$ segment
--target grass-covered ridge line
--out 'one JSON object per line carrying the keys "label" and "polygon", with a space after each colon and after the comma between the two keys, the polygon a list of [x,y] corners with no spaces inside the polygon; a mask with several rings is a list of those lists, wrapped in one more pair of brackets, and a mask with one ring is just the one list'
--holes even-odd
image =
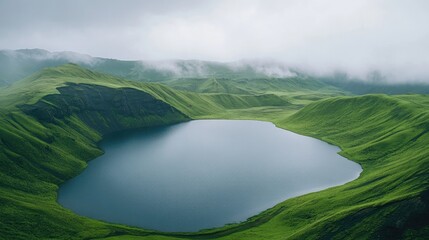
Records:
{"label": "grass-covered ridge line", "polygon": [[[157,239],[310,239],[314,238],[337,239],[381,238],[392,239],[396,236],[412,239],[428,236],[427,210],[428,196],[428,115],[429,97],[424,95],[410,95],[398,96],[372,95],[357,97],[345,97],[336,89],[319,93],[311,89],[300,88],[288,93],[280,91],[250,91],[233,93],[210,91],[198,92],[194,89],[180,91],[158,84],[139,83],[91,71],[70,64],[55,68],[46,69],[0,91],[0,216],[0,236],[7,239],[28,239],[51,238],[86,239],[110,237],[116,239]],[[254,119],[274,122],[277,126],[322,139],[341,147],[343,155],[361,164],[364,170],[360,178],[348,184],[288,200],[242,223],[196,233],[161,233],[102,222],[79,216],[58,205],[56,201],[56,192],[58,185],[82,171],[88,161],[101,154],[96,144],[113,126],[117,130],[161,124],[166,124],[186,120],[187,116],[197,119],[207,118]],[[151,108],[142,112],[139,103],[123,97],[129,91],[136,95],[136,99],[147,98],[151,104],[165,106],[164,111],[158,113]],[[112,111],[102,105],[95,108],[93,102],[84,99],[92,92],[102,96],[99,100],[108,101],[113,107]],[[39,118],[34,108],[61,113],[47,119]],[[312,101],[328,96],[338,96],[317,102]],[[105,127],[97,129],[93,122],[102,123]],[[123,112],[125,106],[136,110]]]}
{"label": "grass-covered ridge line", "polygon": [[186,91],[179,91],[157,83],[145,83],[130,81],[120,78],[92,71],[78,66],[74,64],[67,64],[59,67],[47,68],[15,83],[14,85],[4,88],[0,88],[0,111],[12,111],[21,105],[28,104],[34,104],[46,95],[55,94],[59,93],[58,88],[63,87],[70,83],[94,84],[111,88],[132,88],[146,92],[165,102],[167,102],[186,114],[193,117],[224,113],[229,110],[244,109],[270,106],[278,108],[287,108],[295,104],[292,108],[301,107],[316,98],[320,99],[327,96],[336,96],[344,94],[336,89],[328,90],[320,94],[314,92],[309,90],[303,91],[297,91],[292,95],[282,95],[277,93],[265,92],[254,94],[231,94],[223,92],[215,93],[198,93]]}
{"label": "grass-covered ridge line", "polygon": [[[282,81],[297,79],[300,86],[303,81],[312,84],[317,81],[321,84],[357,94],[379,93],[394,94],[419,93],[429,94],[429,85],[424,83],[386,83],[379,74],[374,73],[369,77],[369,81],[351,78],[344,73],[338,72],[332,75],[325,76],[315,75],[304,70],[293,69],[276,62],[239,61],[235,62],[217,62],[194,60],[145,61],[129,61],[101,58],[73,52],[51,52],[41,49],[20,49],[18,50],[0,50],[0,87],[9,85],[33,73],[49,67],[57,67],[70,62],[77,64],[94,71],[141,82],[162,82],[168,84],[183,83],[182,78],[186,78],[187,84],[176,84],[181,88],[188,88],[193,86],[188,83],[194,79],[207,79],[207,85],[198,87],[197,91],[206,91],[221,90],[224,86],[227,91],[231,87],[220,83],[224,80],[244,81],[255,80],[257,84],[267,79],[278,78]],[[218,84],[212,80],[218,81]]]}
{"label": "grass-covered ridge line", "polygon": [[173,107],[145,92],[132,88],[111,88],[97,85],[68,83],[66,86],[57,88],[60,94],[55,94],[47,95],[34,104],[26,104],[17,106],[26,114],[32,116],[40,122],[53,123],[67,119],[74,115],[84,122],[87,126],[104,135],[109,133],[126,129],[138,128],[143,126],[148,127],[155,125],[162,125],[170,123],[169,119],[174,119],[178,121],[190,119]]}
{"label": "grass-covered ridge line", "polygon": [[[328,238],[398,239],[402,238],[417,239],[420,235],[422,239],[428,236],[429,212],[428,200],[429,172],[429,113],[428,96],[418,95],[391,96],[383,95],[367,95],[369,96],[332,98],[311,104],[287,119],[280,124],[290,129],[330,142],[343,148],[341,154],[361,164],[364,170],[360,178],[343,186],[322,192],[321,196],[310,200],[319,202],[316,206],[306,209],[315,213],[320,212],[312,225],[305,227],[294,235],[297,239],[317,237]],[[331,216],[326,212],[322,212],[315,207],[325,206],[332,207]]]}

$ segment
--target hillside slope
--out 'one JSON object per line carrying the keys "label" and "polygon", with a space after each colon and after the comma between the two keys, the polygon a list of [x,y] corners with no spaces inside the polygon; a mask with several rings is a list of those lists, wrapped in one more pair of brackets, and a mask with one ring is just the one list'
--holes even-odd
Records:
{"label": "hillside slope", "polygon": [[303,238],[314,237],[329,238],[335,236],[335,238],[394,239],[408,238],[415,239],[419,236],[427,236],[429,220],[429,156],[429,111],[428,96],[419,95],[407,95],[395,97],[391,97],[384,95],[367,95],[369,96],[346,98],[333,98],[311,104],[284,121],[283,125],[290,129],[328,141],[343,148],[341,154],[361,164],[365,170],[359,179],[337,189],[334,194],[327,195],[327,191],[324,198],[316,198],[317,206],[328,205],[342,210],[329,217],[324,213],[320,220],[297,233],[294,238]]}
{"label": "hillside slope", "polygon": [[[91,71],[72,64],[45,69],[6,88],[0,89],[0,216],[0,237],[7,239],[91,239],[96,238],[135,239],[301,239],[423,239],[429,235],[428,185],[429,175],[429,97],[425,95],[405,95],[401,96],[371,95],[356,97],[345,97],[340,93],[333,91],[324,96],[338,96],[314,102],[311,97],[318,92],[311,89],[299,89],[299,96],[287,91],[277,92],[255,86],[256,92],[236,93],[179,91],[160,84],[135,82]],[[88,161],[102,154],[96,143],[104,136],[114,131],[165,124],[201,118],[256,119],[274,122],[277,126],[315,137],[342,147],[341,154],[361,164],[364,170],[360,178],[345,185],[287,200],[242,223],[228,225],[224,227],[195,233],[162,233],[102,222],[79,216],[60,206],[56,201],[58,185],[76,175],[84,169]]]}
{"label": "hillside slope", "polygon": [[[312,100],[296,98],[292,96],[265,92],[254,94],[230,94],[222,92],[204,93],[199,93],[183,91],[178,91],[164,85],[156,83],[144,83],[127,80],[109,75],[96,72],[83,68],[75,64],[66,64],[61,66],[52,68],[46,68],[5,88],[0,88],[0,109],[13,109],[22,104],[34,104],[44,96],[51,94],[59,93],[58,88],[66,86],[70,82],[80,84],[95,84],[101,86],[112,88],[121,88],[125,87],[140,90],[147,92],[161,100],[170,104],[186,114],[193,117],[211,115],[215,113],[223,113],[230,109],[246,109],[256,107],[266,106],[281,107],[295,105],[294,108],[301,107],[305,103]],[[335,90],[325,93],[331,97],[344,94]],[[306,90],[302,90],[300,94],[306,94]],[[310,96],[311,91],[307,90]]]}
{"label": "hillside slope", "polygon": [[176,89],[202,93],[219,93],[242,94],[280,93],[309,92],[313,91],[320,94],[327,93],[343,93],[345,92],[325,83],[313,78],[291,77],[286,78],[256,78],[248,79],[210,78],[186,78],[174,79],[169,81],[165,81],[164,84]]}

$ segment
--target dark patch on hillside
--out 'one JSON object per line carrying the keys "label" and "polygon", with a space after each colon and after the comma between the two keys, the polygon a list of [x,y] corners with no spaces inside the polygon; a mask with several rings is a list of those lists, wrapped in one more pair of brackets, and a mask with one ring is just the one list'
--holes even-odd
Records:
{"label": "dark patch on hillside", "polygon": [[357,228],[369,218],[376,216],[380,217],[381,221],[375,221],[371,228],[377,230],[371,235],[371,239],[390,240],[397,240],[404,239],[406,231],[418,231],[429,225],[429,191],[425,191],[421,195],[417,197],[396,202],[389,203],[383,206],[366,208],[355,213],[350,214],[337,222],[333,223],[330,227],[325,228],[319,233],[320,239],[333,239],[339,236],[347,236],[347,232],[353,232],[355,227]]}
{"label": "dark patch on hillside", "polygon": [[381,239],[404,239],[404,234],[408,231],[418,231],[429,225],[429,191],[424,191],[420,196],[413,199],[407,200],[402,201],[396,204],[396,211],[386,216],[384,224],[381,228],[377,237]]}
{"label": "dark patch on hillside", "polygon": [[175,108],[145,92],[130,88],[111,88],[97,85],[68,83],[67,86],[57,88],[60,94],[53,94],[45,96],[36,103],[32,105],[22,105],[18,107],[25,113],[34,117],[42,122],[52,123],[74,115],[78,117],[87,125],[103,134],[125,129],[137,127],[162,125],[168,123],[183,121],[189,118]]}

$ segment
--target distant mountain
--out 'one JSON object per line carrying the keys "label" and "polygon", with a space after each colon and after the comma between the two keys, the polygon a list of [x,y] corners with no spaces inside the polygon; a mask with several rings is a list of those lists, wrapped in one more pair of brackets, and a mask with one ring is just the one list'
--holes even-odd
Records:
{"label": "distant mountain", "polygon": [[[231,90],[225,88],[222,83],[229,79],[236,82],[240,80],[267,80],[292,79],[296,80],[303,79],[306,83],[309,79],[324,83],[354,94],[380,93],[395,94],[414,93],[429,94],[429,85],[421,83],[397,83],[393,84],[379,79],[368,81],[350,78],[345,74],[334,74],[330,76],[316,76],[305,72],[289,68],[283,64],[272,61],[256,61],[246,60],[226,63],[218,62],[194,60],[135,61],[129,61],[95,57],[89,55],[71,52],[51,52],[40,49],[22,49],[20,50],[0,50],[0,87],[9,85],[18,80],[28,76],[46,67],[54,67],[69,63],[74,63],[92,70],[132,80],[146,82],[162,82],[183,90],[193,90],[204,92],[207,84],[215,84],[227,92]],[[240,86],[233,92],[241,92]]]}
{"label": "distant mountain", "polygon": [[429,94],[429,84],[422,83],[404,82],[396,82],[394,83],[390,82],[378,72],[374,71],[375,72],[370,73],[365,81],[355,78],[349,76],[345,73],[336,72],[330,76],[319,77],[320,80],[346,91],[351,92],[358,95],[372,93],[399,94],[409,94],[413,93],[422,94]]}
{"label": "distant mountain", "polygon": [[44,68],[59,66],[68,63],[74,63],[85,66],[93,65],[98,59],[87,55],[70,52],[51,52],[40,49],[22,49],[20,50],[0,50],[0,82],[6,84],[10,84],[18,80],[28,76]]}
{"label": "distant mountain", "polygon": [[51,52],[40,49],[23,49],[19,50],[0,50],[0,82],[7,83],[12,83],[46,67],[54,67],[69,63],[74,63],[89,69],[133,80],[157,82],[180,78],[253,78],[276,77],[286,77],[295,76],[296,74],[281,64],[252,61],[244,61],[227,63],[193,60],[174,60],[152,61],[128,61],[112,59],[93,57],[88,55],[71,52]]}

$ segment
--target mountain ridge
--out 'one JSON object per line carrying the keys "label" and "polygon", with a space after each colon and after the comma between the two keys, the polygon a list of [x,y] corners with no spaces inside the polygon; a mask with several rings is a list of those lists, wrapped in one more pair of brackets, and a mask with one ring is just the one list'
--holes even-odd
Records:
{"label": "mountain ridge", "polygon": [[[229,79],[233,80],[246,79],[263,79],[282,78],[313,79],[354,94],[381,93],[395,94],[418,93],[429,94],[429,84],[418,82],[391,83],[384,80],[370,81],[348,77],[346,73],[341,74],[337,72],[330,75],[319,75],[296,68],[289,67],[279,62],[258,60],[245,60],[233,62],[219,62],[195,60],[174,60],[152,61],[130,60],[120,60],[108,58],[93,57],[85,54],[70,52],[51,52],[41,49],[22,49],[20,50],[0,50],[0,87],[10,85],[14,82],[42,69],[48,67],[54,67],[69,63],[74,63],[95,71],[140,82],[161,82],[178,81],[182,79]],[[380,76],[374,73],[373,76]]]}

